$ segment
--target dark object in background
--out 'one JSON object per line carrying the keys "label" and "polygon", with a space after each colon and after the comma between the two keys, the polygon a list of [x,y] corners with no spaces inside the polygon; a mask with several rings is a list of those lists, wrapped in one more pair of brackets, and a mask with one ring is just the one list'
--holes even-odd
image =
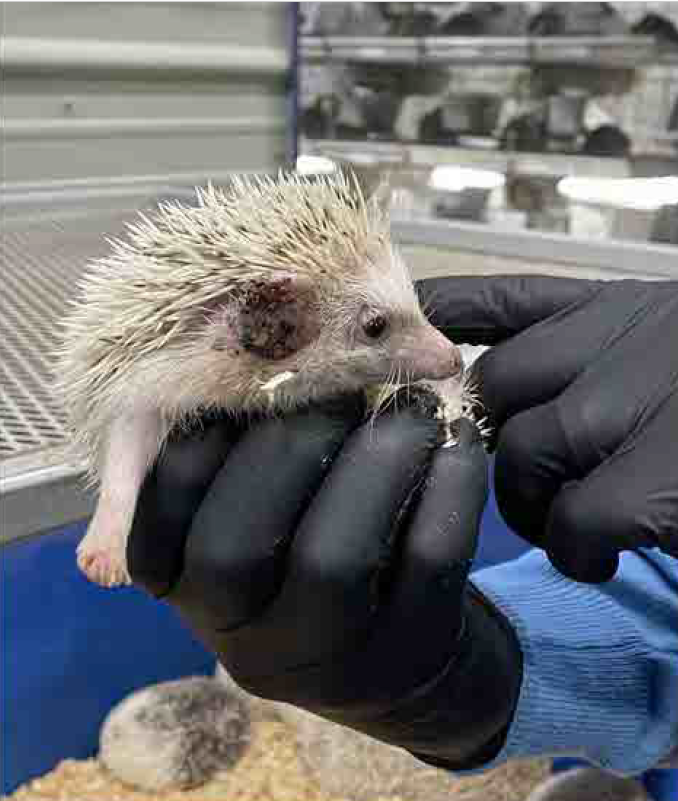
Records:
{"label": "dark object in background", "polygon": [[[395,138],[394,127],[404,101],[408,95],[439,95],[449,83],[449,72],[446,68],[435,65],[422,65],[412,69],[404,69],[394,65],[351,63],[346,65],[341,95],[345,98],[346,103],[355,107],[362,122],[361,128],[363,136],[382,139],[387,141]],[[353,136],[360,134],[357,128],[353,132]]]}
{"label": "dark object in background", "polygon": [[656,214],[650,237],[650,241],[664,244],[678,245],[678,203],[670,206],[663,206]]}
{"label": "dark object in background", "polygon": [[350,95],[359,108],[364,122],[366,134],[383,138],[392,138],[394,134],[394,125],[403,100],[402,96],[390,89],[378,89],[365,85],[358,84],[351,88]]}
{"label": "dark object in background", "polygon": [[638,71],[632,68],[620,67],[604,67],[591,64],[540,64],[531,70],[535,74],[534,83],[542,97],[558,94],[564,90],[568,91],[577,90],[585,92],[591,96],[610,95],[617,97],[621,97],[637,89]]}
{"label": "dark object in background", "polygon": [[678,30],[672,21],[655,13],[649,13],[631,27],[632,34],[651,36],[655,38],[659,44],[666,45],[678,46]]}
{"label": "dark object in background", "polygon": [[374,63],[362,63],[355,62],[345,64],[345,85],[361,84],[379,90],[389,89],[404,98],[409,95],[429,96],[440,95],[445,92],[450,82],[450,75],[449,68],[443,65],[421,63],[409,68],[403,68],[399,65]]}
{"label": "dark object in background", "polygon": [[573,144],[582,130],[586,104],[589,97],[586,92],[575,89],[564,89],[556,94],[549,96],[546,103],[546,125],[549,136],[557,140]]}
{"label": "dark object in background", "polygon": [[480,36],[485,34],[485,15],[476,11],[471,10],[462,12],[449,18],[446,22],[441,25],[438,31],[438,35],[451,36]]}
{"label": "dark object in background", "polygon": [[452,14],[438,27],[437,36],[520,36],[525,34],[527,22],[527,14],[524,3],[509,3],[473,2],[461,4],[462,8]]}
{"label": "dark object in background", "polygon": [[387,34],[388,24],[378,3],[366,2],[329,2],[327,3],[318,3],[313,18],[309,20],[312,35],[339,36],[377,36]]}
{"label": "dark object in background", "polygon": [[631,146],[631,142],[628,136],[620,129],[613,125],[602,125],[597,128],[592,130],[587,136],[582,149],[582,154],[591,156],[612,157],[618,157],[622,158],[627,156]]}
{"label": "dark object in background", "polygon": [[475,93],[463,95],[469,121],[467,134],[480,137],[493,135],[497,126],[503,101],[501,96],[488,93]]}
{"label": "dark object in background", "polygon": [[528,33],[533,36],[605,36],[622,35],[627,33],[627,25],[610,3],[573,2],[569,3],[551,3],[544,6],[540,12],[530,19],[528,26]]}
{"label": "dark object in background", "polygon": [[[667,127],[667,130],[678,135],[678,98],[676,98],[673,107],[669,120]],[[678,138],[673,143],[674,148],[678,151]]]}
{"label": "dark object in background", "polygon": [[480,137],[490,137],[494,132],[498,121],[502,100],[500,96],[487,93],[471,93],[463,95],[448,96],[439,107],[422,118],[419,128],[419,140],[431,143],[439,142],[449,144],[455,142],[458,136],[465,135]]}
{"label": "dark object in background", "polygon": [[395,36],[407,36],[411,37],[422,36],[429,36],[435,33],[438,23],[437,16],[427,9],[417,8],[417,4],[403,3],[383,3],[380,11],[389,22],[388,35]]}
{"label": "dark object in background", "polygon": [[500,149],[510,151],[523,151],[540,152],[546,149],[547,141],[547,134],[545,120],[541,114],[524,114],[513,119],[507,124],[500,136]]}
{"label": "dark object in background", "polygon": [[566,202],[558,192],[557,187],[559,180],[559,176],[526,175],[513,173],[508,173],[505,188],[506,199],[509,207],[522,212],[526,214],[526,228],[534,230],[568,233],[570,228],[570,213]]}
{"label": "dark object in background", "polygon": [[341,109],[341,101],[334,95],[321,95],[316,98],[312,105],[303,110],[300,116],[300,126],[305,135],[311,138],[328,138],[336,136],[336,122]]}
{"label": "dark object in background", "polygon": [[562,34],[563,25],[561,17],[554,8],[547,8],[534,17],[528,24],[528,30],[531,35],[538,36],[552,36]]}
{"label": "dark object in background", "polygon": [[458,139],[458,135],[455,131],[450,132],[443,127],[442,112],[441,107],[423,116],[420,121],[418,132],[418,138],[422,143],[431,144],[443,144],[452,145],[457,143]]}
{"label": "dark object in background", "polygon": [[437,219],[460,220],[471,222],[483,222],[485,215],[486,207],[491,190],[479,188],[469,188],[459,192],[439,193],[439,197],[433,206],[433,214]]}
{"label": "dark object in background", "polygon": [[505,186],[505,196],[510,208],[531,214],[543,211],[554,198],[555,194],[553,178],[549,177],[514,174],[508,174]]}

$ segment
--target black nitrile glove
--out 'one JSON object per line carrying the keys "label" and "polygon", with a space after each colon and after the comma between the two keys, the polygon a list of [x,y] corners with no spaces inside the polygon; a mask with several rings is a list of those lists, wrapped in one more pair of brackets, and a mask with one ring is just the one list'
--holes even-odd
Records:
{"label": "black nitrile glove", "polygon": [[474,425],[461,420],[457,447],[437,448],[437,423],[412,410],[381,414],[373,423],[363,423],[363,409],[350,405],[341,409],[317,409],[259,423],[241,433],[225,422],[206,422],[202,434],[171,442],[141,492],[127,554],[133,581],[173,604],[240,685],[254,695],[290,703],[408,750],[427,762],[448,767],[472,767],[491,759],[501,747],[516,703],[522,674],[522,658],[515,634],[502,614],[466,581],[487,494],[486,456]]}
{"label": "black nitrile glove", "polygon": [[434,323],[453,341],[497,345],[480,356],[473,369],[490,422],[496,427],[496,497],[503,517],[518,534],[546,551],[553,564],[564,574],[580,581],[603,582],[616,574],[620,552],[652,546],[678,558],[678,282],[613,281],[599,282],[531,276],[431,279],[418,284],[419,295],[432,309]]}

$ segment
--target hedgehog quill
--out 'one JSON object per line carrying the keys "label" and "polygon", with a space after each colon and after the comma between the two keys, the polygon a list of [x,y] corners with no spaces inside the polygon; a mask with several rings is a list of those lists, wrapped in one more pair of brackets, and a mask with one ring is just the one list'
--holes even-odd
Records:
{"label": "hedgehog quill", "polygon": [[174,426],[205,411],[279,413],[347,392],[366,391],[377,407],[406,376],[407,382],[438,381],[441,417],[449,420],[463,413],[462,360],[459,349],[430,324],[421,308],[404,262],[389,238],[389,218],[376,199],[365,200],[356,183],[341,175],[311,179],[285,172],[276,178],[236,178],[227,189],[199,189],[197,207],[169,203],[130,226],[127,238],[111,242],[111,254],[91,265],[81,280],[78,295],[64,324],[57,374],[60,394],[69,417],[75,449],[99,489],[96,511],[77,552],[78,565],[91,581],[110,587],[129,583],[125,560],[126,544],[140,488]]}

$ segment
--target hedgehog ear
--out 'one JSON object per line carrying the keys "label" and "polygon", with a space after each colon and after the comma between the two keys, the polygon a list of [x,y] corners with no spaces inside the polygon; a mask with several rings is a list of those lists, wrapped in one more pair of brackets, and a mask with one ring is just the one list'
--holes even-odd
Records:
{"label": "hedgehog ear", "polygon": [[320,333],[321,325],[316,293],[313,283],[307,278],[297,275],[277,276],[270,279],[252,280],[245,285],[239,300],[236,327],[238,342],[243,349],[260,358],[275,361],[289,357],[315,340]]}

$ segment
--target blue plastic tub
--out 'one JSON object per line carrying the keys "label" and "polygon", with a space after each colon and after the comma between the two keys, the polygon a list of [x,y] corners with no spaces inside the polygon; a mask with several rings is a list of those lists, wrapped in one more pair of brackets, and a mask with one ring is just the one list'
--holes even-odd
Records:
{"label": "blue plastic tub", "polygon": [[[86,581],[75,567],[74,550],[84,531],[83,523],[3,546],[0,580],[3,669],[0,693],[2,760],[2,793],[8,793],[28,780],[47,772],[64,758],[86,758],[96,753],[99,727],[109,708],[131,691],[151,683],[197,673],[212,673],[215,659],[198,644],[170,607],[155,601],[136,589],[103,590]],[[475,569],[515,558],[526,551],[526,545],[502,524],[492,495],[484,516],[482,534]],[[654,801],[675,801],[678,797],[678,771],[651,771],[644,779]],[[561,769],[571,764],[560,760]]]}

